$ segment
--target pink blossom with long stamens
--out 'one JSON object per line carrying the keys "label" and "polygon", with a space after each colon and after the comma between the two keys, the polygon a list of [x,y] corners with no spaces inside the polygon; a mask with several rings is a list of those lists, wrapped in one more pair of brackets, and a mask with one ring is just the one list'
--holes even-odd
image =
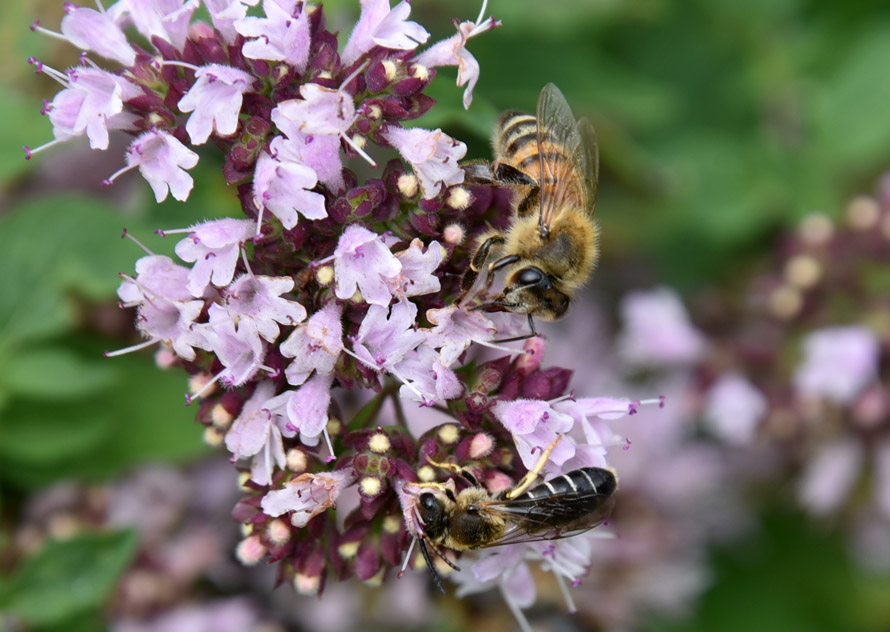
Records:
{"label": "pink blossom with long stamens", "polygon": [[243,55],[250,59],[259,59],[271,61],[284,61],[301,73],[305,71],[308,60],[310,39],[309,22],[306,5],[300,0],[263,0],[263,10],[266,17],[245,17],[234,22],[235,30],[249,40],[242,47]]}
{"label": "pink blossom with long stamens", "polygon": [[288,428],[286,418],[272,414],[268,408],[268,402],[273,398],[275,389],[274,382],[264,381],[259,383],[226,434],[225,440],[226,446],[236,460],[252,458],[251,480],[261,485],[269,485],[272,481],[271,477],[273,464],[282,469],[285,465],[285,454],[281,437],[292,437],[296,432]]}
{"label": "pink blossom with long stamens", "polygon": [[401,264],[384,243],[379,235],[359,225],[350,225],[343,233],[339,240],[334,256],[335,295],[341,299],[350,299],[358,288],[366,302],[372,305],[387,306],[393,297],[387,283],[401,272]]}
{"label": "pink blossom with long stamens", "polygon": [[491,17],[483,19],[487,1],[483,5],[476,22],[465,21],[457,25],[458,32],[447,39],[437,43],[417,56],[417,63],[428,67],[451,66],[458,66],[457,86],[466,86],[463,97],[463,105],[467,110],[472,102],[472,94],[479,77],[480,69],[479,63],[466,48],[467,41],[475,36],[499,26],[500,22]]}
{"label": "pink blossom with long stamens", "polygon": [[239,69],[218,64],[208,64],[195,71],[196,81],[178,103],[178,108],[184,113],[193,112],[186,122],[186,129],[193,144],[201,144],[207,141],[214,130],[220,136],[225,137],[233,135],[237,130],[244,93],[252,89],[254,77]]}
{"label": "pink blossom with long stamens", "polygon": [[404,129],[393,125],[382,134],[413,167],[420,183],[424,198],[432,198],[439,194],[442,188],[459,184],[464,181],[464,173],[458,162],[465,156],[467,149],[465,144],[446,135],[439,129],[432,131],[419,128]]}
{"label": "pink blossom with long stamens", "polygon": [[[176,244],[175,252],[183,261],[195,263],[189,275],[188,288],[195,297],[202,296],[211,282],[218,287],[226,286],[232,281],[242,244],[254,236],[254,223],[250,220],[240,220],[227,218],[199,224],[188,229],[189,236]],[[167,234],[184,231],[166,231]]]}
{"label": "pink blossom with long stamens", "polygon": [[136,59],[136,52],[129,43],[126,36],[114,18],[113,13],[69,5],[66,8],[66,14],[61,21],[61,32],[74,46],[82,50],[94,52],[103,57],[117,61],[125,66],[132,66]]}
{"label": "pink blossom with long stamens", "polygon": [[331,301],[311,316],[307,322],[297,326],[293,332],[279,347],[283,356],[294,359],[285,370],[285,375],[289,383],[296,386],[304,383],[314,371],[323,375],[330,375],[333,371],[343,347],[342,306],[335,301]]}
{"label": "pink blossom with long stamens", "polygon": [[193,179],[184,171],[195,166],[198,161],[198,155],[189,149],[168,132],[151,130],[137,137],[128,148],[126,156],[127,166],[109,177],[103,184],[109,184],[121,174],[137,167],[154,191],[157,202],[162,202],[170,192],[176,200],[182,201],[186,200],[193,186]]}
{"label": "pink blossom with long stamens", "polygon": [[443,259],[443,249],[437,241],[433,241],[424,249],[423,242],[415,237],[407,249],[398,252],[395,256],[401,264],[401,270],[397,277],[388,280],[393,296],[406,297],[418,296],[437,292],[442,288],[438,277],[434,272],[439,266]]}
{"label": "pink blossom with long stamens", "polygon": [[68,71],[69,82],[67,87],[55,95],[48,112],[48,116],[53,125],[54,136],[61,140],[86,134],[93,149],[107,149],[109,144],[109,129],[133,129],[133,124],[138,118],[135,114],[123,111],[123,102],[143,94],[142,89],[122,77],[100,69],[86,67]]}
{"label": "pink blossom with long stamens", "polygon": [[256,328],[258,335],[270,343],[276,341],[280,332],[279,325],[294,326],[303,321],[307,315],[306,309],[298,302],[286,299],[280,296],[294,289],[294,280],[290,277],[273,277],[249,274],[242,275],[233,281],[225,291],[226,309],[230,316],[238,321],[240,326],[250,325]]}
{"label": "pink blossom with long stamens", "polygon": [[[492,408],[492,412],[498,420],[512,435],[521,459],[526,468],[532,469],[540,458],[541,452],[549,447],[560,435],[564,435],[572,429],[574,422],[571,416],[553,409],[548,402],[539,400],[518,399],[510,401],[498,401]],[[549,463],[559,467],[575,454],[575,442],[571,437],[563,436],[550,454]]]}
{"label": "pink blossom with long stamens", "polygon": [[435,348],[440,348],[442,363],[448,367],[453,366],[468,347],[474,342],[483,343],[492,340],[497,333],[494,324],[479,311],[470,311],[455,304],[443,308],[427,310],[426,317],[434,326],[430,332],[426,343]]}
{"label": "pink blossom with long stamens", "polygon": [[333,506],[343,489],[353,484],[357,478],[352,468],[314,474],[303,474],[285,483],[282,489],[272,490],[265,495],[261,505],[264,512],[270,516],[275,517],[291,513],[291,522],[294,526],[303,527],[313,518]]}
{"label": "pink blossom with long stamens", "polygon": [[[327,218],[324,195],[309,190],[315,187],[318,181],[315,171],[310,167],[291,161],[284,161],[273,157],[265,152],[261,152],[254,171],[253,193],[254,203],[261,209],[267,209],[280,220],[284,229],[290,229],[297,225],[298,214],[312,220]],[[261,217],[257,225],[258,234],[260,229]]]}
{"label": "pink blossom with long stamens", "polygon": [[144,37],[151,41],[152,37],[157,37],[174,45],[177,49],[182,50],[185,45],[192,15],[199,5],[199,0],[119,0],[116,6],[118,11],[125,11],[136,28]]}
{"label": "pink blossom with long stamens", "polygon": [[353,346],[354,354],[366,365],[383,371],[390,370],[405,358],[406,354],[424,341],[425,334],[414,329],[417,307],[411,302],[405,299],[393,305],[391,309],[377,305],[371,305],[363,320]]}
{"label": "pink blossom with long stamens", "polygon": [[391,9],[389,0],[361,0],[362,8],[360,18],[352,32],[341,54],[341,61],[346,67],[351,65],[376,45],[396,50],[412,50],[429,39],[429,33],[420,25],[407,19],[410,14],[410,3],[404,0]]}

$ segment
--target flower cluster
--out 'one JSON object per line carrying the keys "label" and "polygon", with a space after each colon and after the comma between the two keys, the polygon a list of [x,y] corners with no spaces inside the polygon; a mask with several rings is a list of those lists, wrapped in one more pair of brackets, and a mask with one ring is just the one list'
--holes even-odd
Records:
{"label": "flower cluster", "polygon": [[753,278],[745,309],[739,310],[716,292],[709,295],[711,318],[704,324],[708,347],[695,358],[695,384],[692,390],[704,428],[717,440],[736,449],[747,449],[749,463],[770,461],[773,474],[796,479],[797,501],[815,516],[842,516],[857,534],[852,542],[866,564],[890,567],[890,411],[886,367],[890,351],[890,322],[883,269],[890,260],[890,179],[884,178],[877,196],[859,196],[848,203],[842,223],[821,214],[810,215],[780,243],[779,268]]}
{"label": "flower cluster", "polygon": [[[424,532],[416,514],[417,484],[455,477],[429,462],[460,464],[494,494],[510,488],[560,436],[543,471],[547,478],[580,467],[605,465],[607,447],[627,443],[604,422],[635,413],[641,401],[567,396],[571,370],[542,366],[545,341],[533,337],[519,350],[497,344],[525,322],[524,317],[485,314],[454,302],[473,245],[484,232],[510,223],[509,191],[464,187],[460,164],[467,146],[440,131],[401,125],[426,113],[435,102],[423,93],[441,66],[456,65],[468,108],[480,67],[466,47],[469,39],[499,24],[482,10],[476,21],[457,23],[458,34],[425,49],[428,31],[409,19],[410,4],[362,0],[361,16],[341,52],[320,5],[298,0],[262,0],[262,16],[247,15],[248,0],[204,0],[212,24],[192,20],[198,0],[123,0],[99,10],[69,5],[59,34],[33,27],[85,49],[81,66],[62,72],[32,61],[64,87],[46,108],[56,139],[46,146],[85,134],[94,149],[107,149],[112,129],[134,134],[122,169],[106,178],[106,183],[137,167],[161,202],[168,195],[186,201],[195,183],[188,172],[200,160],[193,148],[211,141],[225,153],[224,177],[237,191],[245,216],[156,231],[162,238],[177,235],[176,259],[147,251],[118,289],[122,305],[133,310],[143,343],[110,355],[159,344],[158,363],[181,366],[193,376],[187,403],[196,403],[208,443],[224,446],[243,475],[244,496],[233,513],[247,531],[236,552],[243,563],[278,562],[279,576],[304,594],[320,593],[328,577],[379,583],[392,567],[424,565],[410,546]],[[551,545],[516,545],[473,565],[472,586],[499,584],[512,605],[528,603],[530,558],[575,584],[586,575],[590,560],[589,539],[578,538]],[[392,160],[381,169],[373,156],[381,148],[395,148],[405,161]],[[360,157],[372,165],[371,176],[361,180],[345,160]],[[149,51],[127,37],[131,25],[152,45]],[[476,358],[479,347],[492,347],[502,355],[486,361]],[[121,66],[113,72],[97,66],[94,54]]]}

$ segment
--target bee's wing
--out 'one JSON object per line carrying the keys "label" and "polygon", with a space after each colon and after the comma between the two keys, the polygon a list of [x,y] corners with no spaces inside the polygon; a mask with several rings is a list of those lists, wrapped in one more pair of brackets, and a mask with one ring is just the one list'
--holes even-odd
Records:
{"label": "bee's wing", "polygon": [[568,103],[559,89],[552,83],[546,85],[540,95],[537,107],[537,138],[540,166],[541,208],[538,226],[549,228],[557,212],[570,201],[586,210],[590,215],[594,214],[598,185],[598,146],[594,129],[587,119],[576,121]]}
{"label": "bee's wing", "polygon": [[614,497],[610,494],[583,491],[557,494],[538,499],[522,498],[507,500],[495,500],[484,503],[483,510],[491,515],[496,515],[504,519],[509,526],[501,537],[486,546],[491,546],[558,539],[572,536],[591,529],[603,523],[610,515],[614,502]]}

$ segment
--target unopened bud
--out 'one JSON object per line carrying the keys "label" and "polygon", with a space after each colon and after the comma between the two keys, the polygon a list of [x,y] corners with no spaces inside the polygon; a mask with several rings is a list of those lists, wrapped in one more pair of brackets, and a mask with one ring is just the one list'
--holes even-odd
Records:
{"label": "unopened bud", "polygon": [[400,531],[402,522],[402,518],[398,515],[390,514],[385,517],[383,521],[383,530],[388,533],[392,534],[396,534]]}
{"label": "unopened bud", "polygon": [[316,271],[316,279],[320,285],[324,286],[328,286],[333,281],[334,277],[334,270],[332,266],[328,265],[320,266]]}
{"label": "unopened bud", "polygon": [[218,403],[213,406],[211,413],[211,421],[213,425],[222,430],[227,430],[234,420],[234,417],[222,404]]}
{"label": "unopened bud", "polygon": [[463,227],[458,224],[450,224],[445,227],[443,234],[444,239],[448,244],[458,245],[462,244],[466,237],[466,233]]}
{"label": "unopened bud", "polygon": [[267,527],[266,534],[269,540],[274,544],[280,546],[285,544],[291,539],[291,529],[283,520],[276,518],[269,523]]}
{"label": "unopened bud", "polygon": [[445,424],[439,428],[437,435],[442,444],[449,445],[456,443],[459,438],[459,430],[456,424]]}
{"label": "unopened bud", "polygon": [[774,316],[783,319],[788,319],[792,318],[798,314],[802,306],[802,297],[799,291],[794,287],[787,285],[783,285],[772,292],[769,298],[770,309]]}
{"label": "unopened bud", "polygon": [[429,77],[429,69],[425,66],[421,64],[414,64],[411,68],[411,76],[418,79],[422,81],[426,81]]}
{"label": "unopened bud", "polygon": [[436,479],[436,474],[434,469],[429,465],[422,465],[417,471],[417,475],[421,482],[431,482]]}
{"label": "unopened bud", "polygon": [[226,431],[215,426],[212,425],[205,428],[202,437],[205,444],[211,447],[216,448],[220,447],[224,442]]}
{"label": "unopened bud", "polygon": [[339,554],[342,558],[347,560],[355,557],[359,549],[360,545],[360,541],[353,541],[351,542],[345,542],[340,544],[337,549]]}
{"label": "unopened bud", "polygon": [[293,583],[295,589],[297,593],[306,596],[310,596],[318,594],[321,584],[321,575],[306,575],[301,573],[297,573],[294,578]]}
{"label": "unopened bud", "polygon": [[850,201],[846,208],[846,220],[849,227],[855,230],[865,231],[874,228],[878,221],[880,214],[880,207],[877,201],[873,198],[866,196],[857,196]]}
{"label": "unopened bud", "polygon": [[398,74],[398,67],[396,63],[389,59],[385,59],[382,63],[385,73],[385,77],[387,82],[391,82],[395,80]]}
{"label": "unopened bud", "polygon": [[300,474],[306,471],[308,467],[308,458],[305,452],[297,448],[290,448],[286,454],[286,467],[293,472]]}
{"label": "unopened bud", "polygon": [[468,453],[469,459],[476,460],[483,458],[492,452],[494,446],[494,442],[492,438],[489,434],[483,432],[479,432],[472,438]]}
{"label": "unopened bud", "polygon": [[467,188],[459,186],[451,188],[446,199],[446,205],[456,210],[465,210],[472,202],[472,196]]}
{"label": "unopened bud", "polygon": [[371,437],[368,444],[368,449],[373,452],[379,454],[384,454],[390,450],[391,446],[391,442],[388,436],[382,432],[376,432]]}
{"label": "unopened bud", "polygon": [[260,561],[266,554],[267,550],[258,535],[251,535],[240,542],[236,549],[236,558],[244,565],[249,566],[254,565]]}
{"label": "unopened bud", "polygon": [[418,192],[418,181],[415,175],[406,173],[399,176],[397,183],[398,190],[405,198],[414,198]]}
{"label": "unopened bud", "polygon": [[822,269],[819,263],[814,257],[807,255],[798,255],[793,257],[786,263],[784,273],[786,280],[792,285],[801,289],[807,289],[815,285],[820,279],[822,275]]}
{"label": "unopened bud", "polygon": [[200,397],[205,397],[213,393],[217,389],[215,384],[208,386],[214,378],[211,374],[202,372],[191,376],[189,379],[188,386],[189,392],[193,395],[201,393]]}
{"label": "unopened bud", "polygon": [[833,236],[834,228],[831,218],[823,214],[819,213],[806,217],[801,223],[798,230],[800,237],[807,243],[811,245],[821,245],[827,242]]}
{"label": "unopened bud", "polygon": [[359,484],[359,490],[361,494],[367,498],[372,498],[377,496],[383,490],[383,484],[380,478],[372,476],[367,476],[362,478]]}

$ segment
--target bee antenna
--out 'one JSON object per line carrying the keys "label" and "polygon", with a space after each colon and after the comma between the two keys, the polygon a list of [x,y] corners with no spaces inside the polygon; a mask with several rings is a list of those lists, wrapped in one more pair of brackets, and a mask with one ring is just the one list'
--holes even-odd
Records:
{"label": "bee antenna", "polygon": [[438,589],[443,594],[447,594],[442,583],[440,575],[436,569],[434,564],[430,556],[426,543],[426,539],[423,538],[419,541],[421,552],[433,578],[434,583]]}

